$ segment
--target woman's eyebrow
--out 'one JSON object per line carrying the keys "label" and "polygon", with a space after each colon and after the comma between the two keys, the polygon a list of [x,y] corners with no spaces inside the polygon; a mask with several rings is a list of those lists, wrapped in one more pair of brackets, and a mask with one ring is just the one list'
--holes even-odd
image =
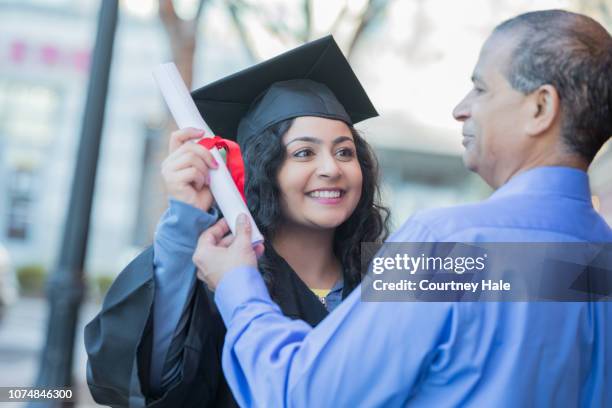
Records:
{"label": "woman's eyebrow", "polygon": [[334,139],[333,143],[334,145],[339,144],[346,141],[349,141],[354,143],[354,141],[351,137],[345,136],[341,136]]}
{"label": "woman's eyebrow", "polygon": [[[321,139],[315,137],[309,136],[301,136],[303,137],[298,137],[288,142],[285,146],[287,146],[292,143],[297,141],[301,141],[308,142],[316,144],[321,144],[323,143]],[[340,136],[335,139],[331,142],[335,145],[346,141],[350,141],[353,142],[353,138],[346,136]]]}
{"label": "woman's eyebrow", "polygon": [[319,139],[314,137],[308,136],[301,136],[303,137],[298,137],[288,142],[286,145],[287,146],[292,143],[298,141],[302,141],[309,142],[317,144],[322,144],[322,141]]}

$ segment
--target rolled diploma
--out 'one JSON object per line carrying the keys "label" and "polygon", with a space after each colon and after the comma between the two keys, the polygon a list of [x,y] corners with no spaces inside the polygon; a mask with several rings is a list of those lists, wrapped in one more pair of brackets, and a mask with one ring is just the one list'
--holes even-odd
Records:
{"label": "rolled diploma", "polygon": [[[180,129],[190,127],[205,130],[205,137],[213,137],[214,133],[202,118],[191,96],[174,63],[160,64],[152,73],[172,114],[177,124]],[[252,228],[251,240],[253,245],[263,241],[263,237],[258,229],[229,172],[222,157],[216,147],[209,150],[219,165],[217,169],[210,169],[211,182],[210,187],[213,196],[224,215],[232,232],[235,234],[236,220],[239,214],[243,213],[248,215]]]}

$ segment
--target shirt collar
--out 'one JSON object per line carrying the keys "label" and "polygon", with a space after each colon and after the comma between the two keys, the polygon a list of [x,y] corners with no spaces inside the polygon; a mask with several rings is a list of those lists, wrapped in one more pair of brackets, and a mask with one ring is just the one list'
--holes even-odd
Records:
{"label": "shirt collar", "polygon": [[342,278],[340,278],[333,286],[330,290],[330,292],[342,291],[344,287],[344,282]]}
{"label": "shirt collar", "polygon": [[589,181],[587,173],[578,169],[567,167],[554,167],[537,167],[526,171],[514,176],[505,184],[492,194],[491,199],[520,194],[541,195],[553,195],[562,196],[591,202],[591,195],[589,185]]}

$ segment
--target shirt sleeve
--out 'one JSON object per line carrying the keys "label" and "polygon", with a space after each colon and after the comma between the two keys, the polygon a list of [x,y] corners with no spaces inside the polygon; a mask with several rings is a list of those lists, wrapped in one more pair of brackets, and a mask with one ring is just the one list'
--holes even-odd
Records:
{"label": "shirt sleeve", "polygon": [[171,199],[168,208],[160,220],[155,234],[154,245],[154,267],[155,289],[153,313],[153,339],[150,372],[150,385],[153,393],[159,393],[171,383],[173,377],[178,371],[176,367],[180,360],[165,362],[171,342],[176,344],[175,337],[186,332],[180,329],[185,326],[186,316],[185,308],[188,296],[194,285],[195,279],[195,267],[192,261],[192,256],[201,233],[212,225],[218,219],[218,211],[213,208],[206,212],[179,201]]}
{"label": "shirt sleeve", "polygon": [[[292,320],[282,315],[277,305],[272,302],[260,274],[256,269],[242,267],[228,272],[221,281],[215,294],[215,301],[228,328],[222,358],[224,373],[236,399],[241,406],[399,406],[405,404],[426,374],[436,369],[436,364],[448,360],[453,336],[456,331],[456,308],[452,303],[380,302],[361,302],[361,288],[357,289],[314,329],[301,320]],[[410,227],[407,223],[396,235],[396,239],[408,239]],[[417,239],[428,238],[427,230],[417,225]]]}

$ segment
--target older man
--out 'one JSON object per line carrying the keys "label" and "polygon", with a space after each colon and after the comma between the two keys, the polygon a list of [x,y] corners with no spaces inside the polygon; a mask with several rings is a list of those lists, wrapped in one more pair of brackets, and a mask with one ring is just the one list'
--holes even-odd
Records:
{"label": "older man", "polygon": [[[363,303],[357,290],[315,329],[300,321],[287,320],[271,300],[258,271],[248,237],[248,224],[240,224],[238,235],[229,247],[217,243],[227,228],[222,222],[202,235],[194,259],[209,286],[216,287],[215,300],[228,328],[223,358],[224,372],[238,402],[244,406],[492,406],[612,406],[612,302],[542,303],[532,302],[500,303]],[[500,24],[484,44],[472,78],[474,87],[454,110],[454,117],[463,123],[464,163],[497,190],[483,203],[425,212],[410,218],[390,240],[404,242],[612,242],[612,230],[593,209],[586,170],[593,158],[612,133],[612,37],[602,26],[587,16],[556,10],[526,13]]]}

